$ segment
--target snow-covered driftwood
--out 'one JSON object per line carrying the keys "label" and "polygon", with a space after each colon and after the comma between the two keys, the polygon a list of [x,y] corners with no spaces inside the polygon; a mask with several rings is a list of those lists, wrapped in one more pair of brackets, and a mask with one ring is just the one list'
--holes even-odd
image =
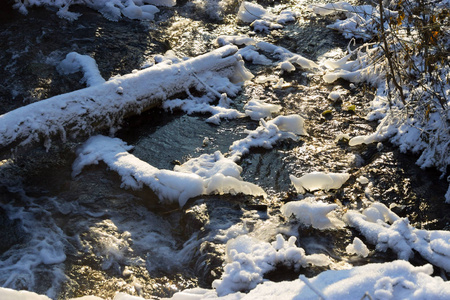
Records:
{"label": "snow-covered driftwood", "polygon": [[230,81],[236,82],[248,79],[251,75],[243,66],[241,56],[236,54],[238,49],[234,46],[226,46],[206,54],[173,65],[161,64],[133,73],[111,79],[103,83],[69,93],[60,95],[19,108],[0,116],[0,149],[17,145],[23,145],[43,139],[49,147],[51,139],[58,135],[64,141],[68,136],[91,135],[96,131],[111,128],[118,124],[124,117],[140,113],[159,104],[164,100],[178,93],[187,91],[191,88],[195,88],[201,91],[209,91],[209,82],[221,80],[223,89],[231,85]]}

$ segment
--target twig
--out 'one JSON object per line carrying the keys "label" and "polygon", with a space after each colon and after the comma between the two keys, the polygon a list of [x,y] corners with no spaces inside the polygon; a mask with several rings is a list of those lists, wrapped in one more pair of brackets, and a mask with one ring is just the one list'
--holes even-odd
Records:
{"label": "twig", "polygon": [[327,300],[326,296],[320,291],[312,285],[312,284],[304,275],[300,275],[299,278],[301,280],[313,291],[318,295],[320,299],[325,300]]}

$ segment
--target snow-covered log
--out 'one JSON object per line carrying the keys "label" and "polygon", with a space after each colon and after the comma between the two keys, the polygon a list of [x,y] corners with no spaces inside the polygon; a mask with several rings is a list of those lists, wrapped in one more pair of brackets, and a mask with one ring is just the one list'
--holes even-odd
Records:
{"label": "snow-covered log", "polygon": [[0,149],[42,140],[49,146],[51,139],[57,137],[65,141],[67,137],[88,136],[97,131],[114,127],[119,124],[124,117],[136,114],[158,105],[164,100],[176,94],[187,91],[191,88],[195,88],[201,91],[211,89],[205,86],[210,82],[219,80],[237,82],[247,79],[251,76],[245,69],[240,55],[236,54],[238,49],[234,46],[226,46],[203,55],[175,64],[159,64],[149,68],[119,77],[115,77],[101,84],[94,85],[87,88],[49,98],[17,109],[0,116]]}

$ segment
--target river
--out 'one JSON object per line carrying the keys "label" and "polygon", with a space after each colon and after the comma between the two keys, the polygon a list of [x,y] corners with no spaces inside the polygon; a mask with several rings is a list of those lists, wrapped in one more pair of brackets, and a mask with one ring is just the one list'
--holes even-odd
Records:
{"label": "river", "polygon": [[[289,85],[282,89],[274,88],[271,83],[255,80],[246,83],[233,103],[240,110],[249,99],[262,99],[282,106],[281,114],[297,113],[304,117],[308,134],[298,141],[284,140],[271,149],[254,149],[240,161],[243,180],[260,185],[269,195],[265,198],[239,195],[203,196],[192,199],[183,207],[159,204],[154,193],[148,188],[136,191],[121,188],[121,178],[102,163],[88,167],[75,179],[71,175],[75,152],[84,140],[55,141],[48,151],[41,145],[3,151],[0,166],[0,237],[4,242],[0,249],[0,286],[30,290],[58,299],[88,295],[110,298],[118,291],[147,298],[168,297],[185,288],[200,286],[208,288],[222,274],[226,241],[246,232],[270,241],[278,232],[294,234],[307,253],[324,253],[334,259],[331,269],[395,260],[394,253],[372,251],[368,258],[357,258],[346,253],[345,248],[358,233],[355,229],[321,230],[302,225],[281,215],[280,208],[284,203],[300,199],[289,179],[290,173],[297,176],[314,171],[347,172],[352,176],[341,189],[327,192],[317,191],[313,195],[326,202],[338,204],[340,214],[347,209],[364,207],[369,202],[378,201],[384,203],[399,215],[408,218],[416,228],[449,230],[450,207],[444,204],[446,185],[437,170],[423,170],[415,165],[416,156],[401,153],[388,142],[351,147],[344,141],[334,140],[341,133],[369,134],[377,125],[365,119],[373,95],[369,87],[352,87],[344,80],[329,84],[324,83],[319,75],[299,69],[294,72],[282,74],[272,66],[250,64],[246,67],[257,77],[279,74]],[[95,11],[82,7],[72,7],[83,15],[73,22],[58,18],[52,9],[34,8],[26,17],[13,10],[0,23],[0,65],[3,71],[0,81],[1,113],[56,95],[83,88],[80,73],[60,75],[55,66],[72,50],[95,58],[103,78],[126,74],[138,69],[156,55],[172,49],[178,57],[199,55],[216,48],[214,41],[220,35],[252,35],[318,62],[324,56],[341,55],[349,43],[340,34],[325,27],[333,21],[333,17],[319,17],[302,10],[304,3],[282,1],[277,3],[262,1],[276,12],[285,7],[298,11],[297,21],[287,24],[282,30],[252,34],[249,26],[236,21],[236,7],[230,5],[223,20],[219,20],[207,10],[202,10],[190,3],[162,9],[153,22],[135,21],[127,19],[112,23]],[[115,135],[134,147],[133,155],[160,169],[169,169],[194,157],[219,150],[225,154],[232,142],[246,136],[244,130],[254,130],[259,123],[248,118],[225,120],[219,125],[206,123],[207,115],[170,112],[157,108],[126,120]],[[320,273],[326,267],[309,267],[299,271],[280,269],[265,276],[274,281],[297,278],[300,273],[310,276]],[[331,102],[327,97],[334,88],[344,92],[342,101]],[[360,176],[368,177],[370,184],[364,185],[355,180]],[[355,105],[356,110],[349,110],[348,105]]]}

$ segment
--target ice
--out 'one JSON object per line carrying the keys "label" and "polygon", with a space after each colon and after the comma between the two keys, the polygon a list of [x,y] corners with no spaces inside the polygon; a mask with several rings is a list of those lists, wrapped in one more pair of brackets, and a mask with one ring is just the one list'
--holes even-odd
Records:
{"label": "ice", "polygon": [[101,84],[105,82],[98,69],[96,61],[91,57],[87,55],[82,55],[75,52],[70,52],[72,53],[67,54],[66,58],[59,64],[57,68],[60,73],[65,74],[69,74],[81,71],[85,74],[83,77],[82,82],[86,82],[87,86],[91,86]]}
{"label": "ice", "polygon": [[259,120],[262,118],[266,118],[270,116],[275,113],[278,113],[281,109],[282,107],[280,105],[272,104],[266,102],[261,100],[253,99],[255,100],[250,100],[244,107],[245,114],[251,118],[253,120]]}
{"label": "ice", "polygon": [[318,190],[322,190],[339,189],[349,178],[351,174],[345,173],[331,173],[317,172],[313,172],[304,175],[299,178],[292,175],[289,177],[292,183],[296,189],[298,193],[305,193],[305,190],[312,191]]}
{"label": "ice", "polygon": [[309,197],[299,201],[293,201],[286,204],[281,207],[281,211],[288,219],[292,215],[297,219],[303,224],[322,230],[327,229],[336,229],[344,227],[344,222],[338,219],[333,211],[338,208],[338,204],[330,204],[322,201],[318,201],[313,197]]}
{"label": "ice", "polygon": [[346,248],[346,252],[350,254],[355,254],[361,257],[367,257],[369,253],[369,250],[365,244],[357,237],[355,237],[352,244],[348,245]]}
{"label": "ice", "polygon": [[[211,176],[205,176],[213,174],[206,171],[202,173],[205,177],[202,177],[196,173],[186,172],[188,168],[193,168],[191,165],[181,169],[183,172],[167,170],[160,170],[141,160],[128,152],[132,147],[127,145],[121,140],[117,138],[111,138],[104,136],[93,136],[78,151],[78,156],[73,165],[73,176],[77,176],[86,165],[96,164],[100,161],[104,161],[110,169],[117,172],[122,177],[122,187],[136,189],[140,189],[145,185],[151,188],[163,203],[177,203],[182,207],[191,198],[204,194],[220,194],[229,193],[234,194],[243,193],[258,196],[264,196],[265,192],[259,187],[255,185],[225,174],[231,174],[236,175],[236,172],[230,172],[229,164],[224,168],[216,167],[215,171],[222,171],[225,173],[215,173]],[[223,158],[218,154],[211,157],[204,157],[196,161],[198,162],[206,161],[210,163],[213,158],[212,167],[222,164]]]}

